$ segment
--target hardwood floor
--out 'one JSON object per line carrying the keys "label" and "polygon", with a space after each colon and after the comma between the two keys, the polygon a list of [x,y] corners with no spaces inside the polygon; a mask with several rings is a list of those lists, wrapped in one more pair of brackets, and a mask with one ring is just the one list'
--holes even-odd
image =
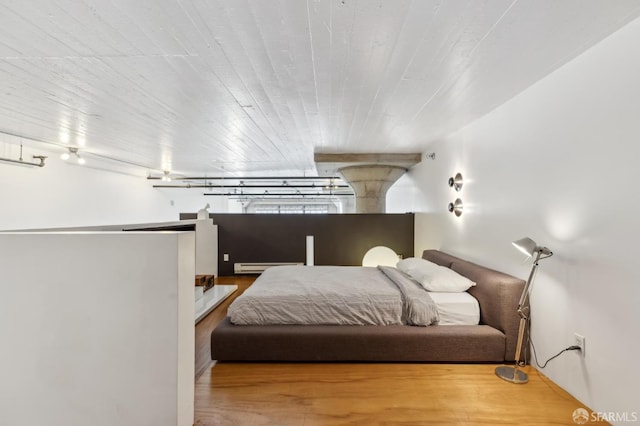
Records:
{"label": "hardwood floor", "polygon": [[[532,425],[573,425],[572,414],[579,407],[586,407],[533,368],[526,367],[531,381],[524,385],[516,385],[500,380],[494,373],[495,365],[479,364],[470,365],[460,364],[333,363],[325,364],[303,363],[221,363],[213,365],[209,364],[203,367],[195,385],[195,425],[381,425],[433,425],[440,424],[485,425],[515,424]],[[228,304],[232,301],[228,300],[204,319],[211,329],[224,317]],[[221,283],[236,283],[240,290],[229,299],[235,298],[251,284],[253,278],[233,278],[229,281],[221,277]],[[197,338],[203,354],[209,343],[203,327]]]}

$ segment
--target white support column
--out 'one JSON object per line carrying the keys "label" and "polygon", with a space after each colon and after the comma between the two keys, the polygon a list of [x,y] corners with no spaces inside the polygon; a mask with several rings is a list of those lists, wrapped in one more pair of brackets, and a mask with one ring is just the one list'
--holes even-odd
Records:
{"label": "white support column", "polygon": [[340,168],[339,171],[343,177],[352,187],[356,195],[356,213],[386,213],[386,191],[408,170],[404,167],[389,165],[357,165]]}

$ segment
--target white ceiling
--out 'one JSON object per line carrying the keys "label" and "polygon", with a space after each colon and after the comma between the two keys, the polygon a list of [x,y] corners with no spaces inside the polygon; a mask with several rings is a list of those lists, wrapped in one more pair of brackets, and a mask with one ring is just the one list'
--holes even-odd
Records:
{"label": "white ceiling", "polygon": [[152,169],[170,169],[182,173],[221,173],[293,174],[314,173],[313,152],[425,152],[429,144],[492,110],[640,14],[639,0],[412,0],[273,0],[0,0],[0,132],[37,140],[80,147],[84,151],[141,164]]}

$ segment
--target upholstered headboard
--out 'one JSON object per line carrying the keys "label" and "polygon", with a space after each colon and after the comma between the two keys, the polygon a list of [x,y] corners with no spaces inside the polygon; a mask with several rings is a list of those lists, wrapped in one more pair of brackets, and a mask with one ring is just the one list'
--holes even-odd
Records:
{"label": "upholstered headboard", "polygon": [[484,267],[437,250],[425,250],[422,255],[424,259],[449,268],[475,282],[477,284],[467,291],[478,300],[480,307],[480,323],[488,325],[497,329],[504,333],[506,337],[505,360],[514,360],[520,318],[517,313],[519,299],[525,284],[523,280],[507,274]]}

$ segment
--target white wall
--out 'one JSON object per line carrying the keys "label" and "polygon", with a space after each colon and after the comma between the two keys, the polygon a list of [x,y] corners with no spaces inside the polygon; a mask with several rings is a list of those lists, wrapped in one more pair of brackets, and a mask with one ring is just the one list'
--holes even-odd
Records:
{"label": "white wall", "polygon": [[[525,278],[531,266],[510,245],[511,241],[527,236],[553,249],[555,256],[542,262],[532,293],[532,334],[540,361],[544,360],[573,343],[573,332],[586,336],[586,358],[572,351],[551,362],[543,373],[596,411],[640,412],[640,370],[634,367],[640,349],[640,278],[635,241],[640,234],[640,200],[636,186],[640,180],[640,57],[637,53],[640,36],[640,20],[636,20],[505,104],[464,129],[425,149],[436,152],[436,161],[425,160],[389,191],[388,204],[395,212],[416,211],[416,252],[435,247]],[[459,219],[446,211],[447,204],[459,196],[464,202],[464,214]],[[458,194],[447,185],[447,179],[457,172],[464,174],[464,189]]]}
{"label": "white wall", "polygon": [[0,290],[0,378],[0,424],[68,426],[83,425],[192,425],[194,420],[194,317],[193,288],[195,239],[193,233],[86,232],[82,233],[54,233],[0,234],[0,269],[3,275]]}
{"label": "white wall", "polygon": [[[142,176],[135,176],[109,171],[109,165],[101,165],[96,168],[88,167],[95,162],[92,157],[87,157],[88,166],[79,166],[66,163],[58,158],[59,152],[48,152],[36,146],[26,146],[23,158],[30,160],[32,154],[50,155],[44,168],[29,167],[0,162],[0,230],[100,225],[134,223],[145,223],[177,220],[182,212],[196,212],[207,203],[211,204],[210,212],[226,212],[235,208],[238,203],[217,197],[205,197],[202,190],[192,189],[152,189],[153,182]],[[4,136],[0,141],[0,156],[18,159],[20,147]]]}

